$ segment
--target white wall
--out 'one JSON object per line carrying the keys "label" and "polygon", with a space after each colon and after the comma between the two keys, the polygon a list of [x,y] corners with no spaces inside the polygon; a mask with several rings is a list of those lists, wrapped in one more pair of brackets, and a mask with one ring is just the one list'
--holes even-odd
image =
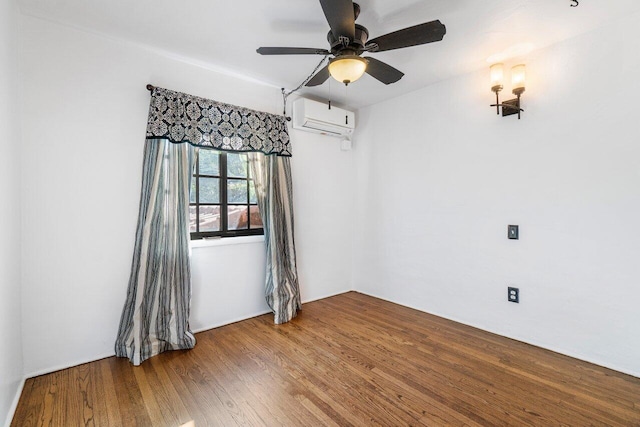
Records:
{"label": "white wall", "polygon": [[0,141],[0,215],[0,281],[0,425],[9,416],[21,383],[23,370],[22,357],[22,344],[20,302],[20,205],[19,158],[19,135],[20,121],[18,95],[19,80],[17,66],[17,8],[13,1],[0,2],[0,127],[2,134]]}
{"label": "white wall", "polygon": [[[280,89],[264,86],[172,59],[137,46],[86,33],[30,17],[23,17],[23,48],[22,57],[24,100],[22,168],[24,229],[23,234],[23,317],[25,374],[30,375],[111,355],[128,282],[138,208],[143,146],[149,98],[145,85],[149,83],[259,110],[279,113],[282,107]],[[353,204],[352,153],[340,153],[338,145],[307,134],[292,132],[294,181],[322,180],[328,171],[334,173],[321,191],[311,185],[309,191],[295,183],[296,236],[298,245],[302,294],[305,301],[350,289],[351,245],[350,222],[341,223],[342,211],[331,209],[335,200]],[[192,329],[201,330],[266,311],[262,295],[264,263],[263,242],[193,248]],[[312,224],[303,219],[310,211],[324,215]],[[315,272],[337,261],[338,267],[316,277]],[[322,248],[327,236],[333,237],[336,250]],[[246,266],[247,259],[253,260],[251,269]]]}
{"label": "white wall", "polygon": [[[640,134],[636,101],[640,96],[640,40],[637,36],[638,15],[609,27],[570,40],[526,57],[529,86],[523,97],[524,118],[501,118],[487,106],[495,100],[488,86],[488,69],[450,80],[360,111],[362,132],[356,142],[358,171],[354,286],[357,290],[629,373],[640,376],[640,244]],[[507,285],[520,287],[520,305],[506,301]],[[507,224],[520,224],[520,241],[506,240]]]}
{"label": "white wall", "polygon": [[301,287],[301,295],[303,302],[322,298],[344,292],[352,289],[352,253],[355,200],[355,164],[354,151],[341,151],[339,139],[292,129],[291,135],[294,139],[292,167],[295,215],[296,247]]}

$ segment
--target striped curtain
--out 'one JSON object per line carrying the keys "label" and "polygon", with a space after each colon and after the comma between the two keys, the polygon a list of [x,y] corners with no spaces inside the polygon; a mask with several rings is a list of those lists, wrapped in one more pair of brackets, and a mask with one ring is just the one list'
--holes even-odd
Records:
{"label": "striped curtain", "polygon": [[274,313],[274,322],[278,324],[285,323],[291,320],[301,308],[300,294],[298,281],[294,240],[294,223],[292,197],[292,184],[290,162],[290,158],[276,155],[265,155],[261,153],[248,153],[256,190],[257,199],[263,223],[266,248],[266,278],[265,285],[266,301]]}
{"label": "striped curtain", "polygon": [[189,250],[189,215],[188,211],[190,183],[194,161],[194,150],[188,143],[174,144],[165,139],[147,139],[145,144],[141,198],[133,259],[126,300],[121,319],[115,349],[116,356],[127,357],[135,366],[155,355],[168,350],[189,349],[195,347],[195,338],[189,327],[190,300],[191,296]]}

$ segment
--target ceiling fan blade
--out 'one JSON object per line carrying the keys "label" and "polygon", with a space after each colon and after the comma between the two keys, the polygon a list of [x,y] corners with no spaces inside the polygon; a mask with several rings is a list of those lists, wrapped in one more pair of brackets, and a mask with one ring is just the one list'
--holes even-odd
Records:
{"label": "ceiling fan blade", "polygon": [[337,41],[342,37],[348,37],[350,41],[353,41],[355,37],[355,17],[354,8],[352,0],[320,0],[321,5],[334,37]]}
{"label": "ceiling fan blade", "polygon": [[305,86],[309,87],[316,86],[323,84],[330,76],[329,70],[327,65],[319,71],[307,82]]}
{"label": "ceiling fan blade", "polygon": [[306,54],[329,55],[330,53],[328,50],[324,49],[309,48],[289,47],[261,47],[256,50],[258,54],[265,55],[289,55]]}
{"label": "ceiling fan blade", "polygon": [[387,85],[399,81],[404,75],[404,73],[389,65],[383,62],[371,57],[366,57],[368,64],[366,70],[367,73],[378,80]]}
{"label": "ceiling fan blade", "polygon": [[434,42],[441,41],[446,33],[446,27],[438,20],[429,22],[410,27],[387,34],[368,41],[366,45],[377,44],[379,48],[369,50],[372,52],[379,52],[419,45]]}

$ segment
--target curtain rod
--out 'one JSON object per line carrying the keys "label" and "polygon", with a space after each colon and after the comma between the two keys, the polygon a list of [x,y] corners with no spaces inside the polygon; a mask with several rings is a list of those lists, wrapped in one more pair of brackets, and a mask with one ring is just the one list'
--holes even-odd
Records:
{"label": "curtain rod", "polygon": [[151,92],[154,90],[152,89],[156,89],[154,88],[156,87],[151,84],[147,84],[146,87],[146,89],[150,91]]}

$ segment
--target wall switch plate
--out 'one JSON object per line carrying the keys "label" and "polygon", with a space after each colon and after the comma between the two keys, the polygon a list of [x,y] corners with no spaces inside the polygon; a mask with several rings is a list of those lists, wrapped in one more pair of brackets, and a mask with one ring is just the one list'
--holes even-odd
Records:
{"label": "wall switch plate", "polygon": [[519,226],[517,225],[508,225],[508,239],[513,239],[518,240],[519,238]]}
{"label": "wall switch plate", "polygon": [[508,301],[510,302],[519,303],[519,288],[512,287],[508,287]]}

